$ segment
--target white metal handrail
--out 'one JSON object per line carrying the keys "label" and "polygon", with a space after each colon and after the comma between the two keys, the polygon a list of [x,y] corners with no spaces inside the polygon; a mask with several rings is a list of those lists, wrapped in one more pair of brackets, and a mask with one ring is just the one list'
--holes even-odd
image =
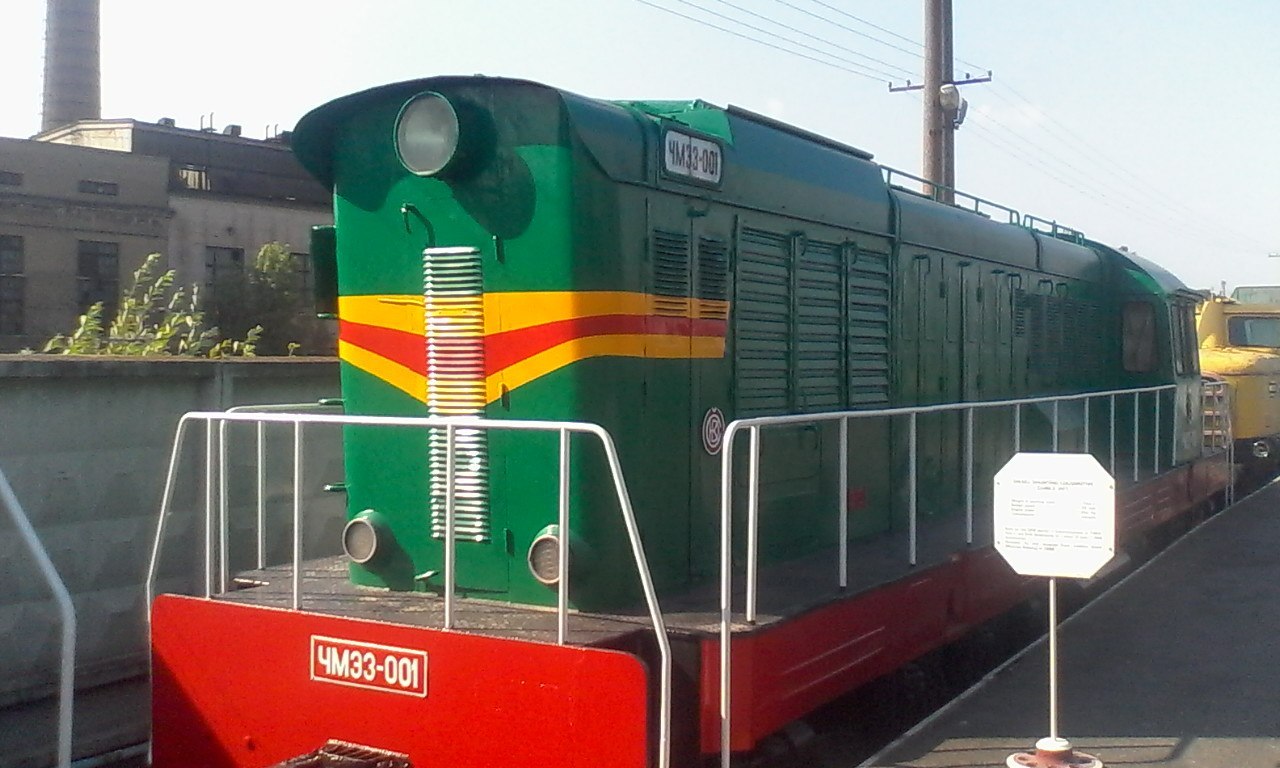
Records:
{"label": "white metal handrail", "polygon": [[[747,548],[745,621],[755,623],[757,615],[759,464],[760,431],[766,428],[838,422],[840,427],[839,510],[839,587],[848,585],[848,422],[853,419],[908,417],[908,454],[908,563],[917,565],[917,417],[921,414],[963,411],[965,415],[964,439],[966,526],[966,544],[972,544],[974,532],[973,471],[973,414],[976,410],[1014,408],[1013,451],[1021,450],[1021,408],[1027,405],[1052,404],[1052,450],[1058,451],[1059,404],[1065,401],[1084,401],[1085,443],[1088,447],[1089,401],[1107,397],[1110,408],[1110,472],[1114,476],[1116,468],[1116,397],[1131,396],[1133,401],[1133,470],[1135,483],[1139,478],[1140,433],[1139,406],[1143,394],[1154,393],[1153,472],[1159,474],[1161,463],[1159,400],[1161,392],[1175,390],[1177,385],[1155,386],[1065,395],[878,409],[746,418],[733,421],[725,429],[721,451],[720,717],[721,721],[721,766],[730,766],[731,713],[732,563],[732,494],[734,441],[740,431],[748,431]],[[1177,463],[1177,429],[1169,428],[1169,467]],[[1177,409],[1172,409],[1171,424],[1176,417]]]}
{"label": "white metal handrail", "polygon": [[574,422],[502,420],[473,417],[402,417],[260,412],[191,412],[181,418],[175,435],[146,582],[147,606],[152,603],[166,521],[170,515],[177,465],[190,425],[199,422],[205,423],[205,597],[213,597],[213,568],[215,491],[214,455],[226,457],[214,436],[223,436],[222,426],[234,422],[292,425],[294,434],[294,476],[292,608],[301,609],[302,515],[302,438],[304,425],[320,424],[444,429],[446,436],[446,484],[444,588],[444,629],[453,628],[456,581],[455,501],[452,494],[454,441],[456,430],[551,432],[559,434],[559,486],[558,518],[562,539],[559,556],[560,577],[557,604],[557,642],[565,645],[567,633],[569,566],[567,554],[569,523],[569,435],[574,434],[590,435],[599,440],[605,454],[661,656],[658,752],[659,768],[670,768],[671,675],[672,667],[670,643],[614,441],[604,428],[592,423]]}
{"label": "white metal handrail", "polygon": [[[1221,449],[1227,453],[1227,462],[1230,467],[1235,467],[1235,451],[1234,428],[1231,411],[1232,391],[1230,383],[1226,381],[1204,381],[1203,386],[1203,399],[1213,403],[1212,408],[1205,407],[1205,417],[1214,417],[1219,432],[1211,436],[1206,432],[1204,444],[1206,448]],[[1225,498],[1225,504],[1229,506],[1235,503],[1234,470],[1228,476]]]}
{"label": "white metal handrail", "polygon": [[[220,587],[224,592],[227,588],[229,575],[229,540],[227,446],[226,431],[229,424],[225,421],[220,424],[218,443],[220,448],[219,463],[219,499]],[[256,567],[261,570],[266,564],[266,482],[265,423],[260,421],[256,423],[256,475],[255,479],[256,501]],[[272,412],[295,413],[324,412],[343,407],[342,400],[321,400],[323,401],[280,404],[260,404],[236,406],[226,409],[226,413],[261,413]]]}
{"label": "white metal handrail", "polygon": [[75,658],[76,620],[74,605],[64,582],[54,566],[4,474],[0,470],[0,499],[18,530],[20,536],[36,563],[40,572],[53,595],[60,617],[61,637],[60,660],[60,677],[58,698],[57,761],[59,768],[69,768],[71,761]]}

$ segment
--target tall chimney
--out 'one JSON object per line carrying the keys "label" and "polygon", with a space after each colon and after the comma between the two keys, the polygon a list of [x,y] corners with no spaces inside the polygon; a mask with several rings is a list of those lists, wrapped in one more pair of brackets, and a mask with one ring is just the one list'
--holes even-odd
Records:
{"label": "tall chimney", "polygon": [[101,114],[100,58],[99,49],[100,25],[99,0],[47,0],[42,132],[84,119],[99,119]]}

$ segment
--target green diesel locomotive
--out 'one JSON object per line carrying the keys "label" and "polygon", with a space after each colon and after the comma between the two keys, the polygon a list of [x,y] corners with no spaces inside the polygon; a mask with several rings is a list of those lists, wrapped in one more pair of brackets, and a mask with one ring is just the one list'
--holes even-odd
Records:
{"label": "green diesel locomotive", "polygon": [[[442,77],[383,86],[322,105],[298,123],[293,146],[302,163],[334,192],[335,226],[317,229],[312,250],[322,306],[338,318],[344,416],[197,414],[212,420],[293,421],[299,443],[304,420],[342,424],[348,508],[343,557],[302,563],[302,509],[295,503],[294,564],[258,571],[212,601],[161,595],[152,609],[155,766],[367,765],[692,766],[754,750],[835,697],[892,674],[917,687],[932,663],[964,665],[970,654],[932,653],[967,636],[975,648],[988,633],[974,631],[1025,599],[1027,586],[993,551],[992,476],[1016,451],[1089,451],[1115,476],[1117,544],[1140,542],[1215,506],[1231,477],[1225,454],[1206,452],[1193,313],[1197,296],[1157,266],[975,197],[960,208],[904,188],[865,152],[743,110],[695,102],[609,102],[515,79]],[[251,657],[274,672],[243,697],[243,679],[223,673]]]}
{"label": "green diesel locomotive", "polygon": [[[603,425],[616,439],[660,592],[684,591],[717,570],[719,457],[703,430],[733,418],[1047,395],[1181,382],[1184,406],[1198,389],[1192,297],[1164,272],[1065,230],[1009,225],[989,216],[1021,217],[997,206],[951,207],[892,185],[867,153],[745,111],[697,102],[606,102],[512,79],[444,77],[385,86],[337,100],[305,116],[294,137],[302,163],[335,191],[335,231],[319,232],[315,257],[333,259],[345,405],[349,412],[586,421]],[[555,443],[545,435],[461,435],[456,456],[459,588],[528,604],[553,602],[556,491]],[[354,427],[346,435],[353,578],[361,584],[430,591],[443,566],[443,441]],[[797,558],[834,544],[830,504],[838,452],[823,429],[776,430],[762,448],[761,533],[766,561]],[[607,575],[625,544],[600,458],[582,451],[574,463],[570,549],[575,572],[596,575],[574,583],[573,601],[584,608],[617,608],[635,599],[634,578]],[[886,421],[855,426],[856,455],[849,465],[854,538],[874,537],[903,523],[901,428]],[[921,432],[919,467],[925,517],[953,515],[958,507],[961,425],[955,416],[937,416]],[[977,461],[989,476],[1007,456],[1007,425],[999,441],[978,440]],[[1189,412],[1179,462],[1198,450],[1199,406]],[[1047,416],[1030,412],[1027,444],[1047,446]]]}

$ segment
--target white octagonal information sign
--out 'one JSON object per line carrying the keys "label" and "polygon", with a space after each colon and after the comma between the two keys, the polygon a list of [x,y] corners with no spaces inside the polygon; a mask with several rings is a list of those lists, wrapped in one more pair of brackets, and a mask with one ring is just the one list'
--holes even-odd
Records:
{"label": "white octagonal information sign", "polygon": [[1023,575],[1069,578],[1090,578],[1115,556],[1115,487],[1113,479],[1091,454],[1017,453],[995,476],[994,501],[994,530],[995,548],[1016,572]]}

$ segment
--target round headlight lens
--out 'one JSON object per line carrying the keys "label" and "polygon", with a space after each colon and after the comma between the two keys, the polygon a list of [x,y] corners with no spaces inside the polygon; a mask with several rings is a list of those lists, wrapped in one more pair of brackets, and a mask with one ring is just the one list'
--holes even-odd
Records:
{"label": "round headlight lens", "polygon": [[535,579],[544,585],[553,586],[558,584],[560,576],[559,569],[559,550],[561,545],[557,530],[553,527],[548,528],[535,539],[530,547],[527,557],[530,570]]}
{"label": "round headlight lens", "polygon": [[417,175],[432,176],[443,170],[456,156],[459,140],[459,123],[457,114],[451,103],[439,93],[429,92],[414,97],[402,108],[397,120],[396,131],[396,148],[401,161],[407,169]]}
{"label": "round headlight lens", "polygon": [[363,565],[371,562],[380,555],[384,547],[384,539],[389,538],[389,534],[380,516],[374,510],[365,510],[348,521],[342,532],[342,547],[344,552],[352,562]]}

